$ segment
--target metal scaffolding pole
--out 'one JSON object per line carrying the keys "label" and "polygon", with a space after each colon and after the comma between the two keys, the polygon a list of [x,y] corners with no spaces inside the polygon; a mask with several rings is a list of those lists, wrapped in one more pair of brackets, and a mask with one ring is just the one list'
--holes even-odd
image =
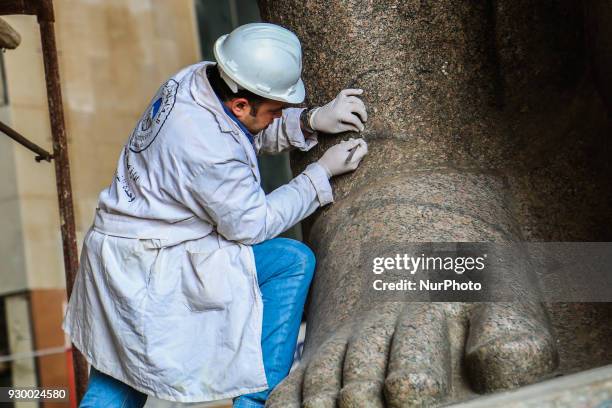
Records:
{"label": "metal scaffolding pole", "polygon": [[[55,172],[60,215],[60,224],[62,237],[67,294],[69,299],[78,267],[78,251],[76,241],[75,223],[66,135],[61,92],[58,61],[54,29],[54,17],[52,0],[4,0],[0,5],[0,15],[19,14],[36,15],[39,23],[43,55],[48,102],[53,144],[53,159],[55,163]],[[73,347],[73,357],[74,377],[76,382],[77,404],[81,400],[86,388],[87,380],[87,364],[83,356]]]}

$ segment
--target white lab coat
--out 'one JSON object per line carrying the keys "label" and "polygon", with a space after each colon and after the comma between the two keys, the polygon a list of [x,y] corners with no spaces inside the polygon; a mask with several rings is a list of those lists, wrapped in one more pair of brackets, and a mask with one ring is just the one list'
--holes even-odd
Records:
{"label": "white lab coat", "polygon": [[[244,133],[224,112],[205,75],[205,67],[211,63],[204,62],[183,69],[162,86],[141,118],[122,152],[113,183],[101,193],[94,224],[85,237],[80,267],[63,325],[74,344],[94,367],[142,392],[162,399],[185,402],[208,401],[236,396],[267,389],[261,349],[262,303],[251,245],[271,239],[332,200],[332,191],[324,169],[318,164],[312,164],[290,182],[267,195],[261,188],[255,150]],[[295,147],[306,151],[317,143],[316,136],[305,138],[298,123],[301,109],[289,108],[264,131],[254,137],[257,152],[277,152]]]}

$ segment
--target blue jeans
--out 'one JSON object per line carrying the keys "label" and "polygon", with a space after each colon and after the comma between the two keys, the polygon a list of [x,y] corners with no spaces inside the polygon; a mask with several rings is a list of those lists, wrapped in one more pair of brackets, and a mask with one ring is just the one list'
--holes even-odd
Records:
{"label": "blue jeans", "polygon": [[[258,280],[263,299],[264,308],[263,312],[262,343],[263,359],[266,377],[269,386],[267,390],[234,398],[234,408],[253,407],[263,407],[270,392],[288,373],[292,363],[304,305],[315,267],[315,257],[311,250],[301,242],[285,238],[275,238],[253,246]],[[147,396],[123,383],[92,368],[86,393],[80,405],[81,408],[97,407],[112,408],[134,408],[144,406]]]}
{"label": "blue jeans", "polygon": [[269,386],[267,390],[256,393],[244,395],[234,400],[234,408],[253,407],[263,407],[268,396],[273,388],[286,377],[292,364],[305,301],[315,268],[315,257],[311,250],[301,242],[285,238],[276,238],[253,246],[259,286],[262,293],[264,307],[263,312],[262,343],[263,359],[266,377]]}
{"label": "blue jeans", "polygon": [[109,376],[98,371],[92,366],[90,372],[87,390],[79,407],[95,408],[100,407],[125,408],[139,408],[145,406],[147,395],[142,393],[119,381]]}

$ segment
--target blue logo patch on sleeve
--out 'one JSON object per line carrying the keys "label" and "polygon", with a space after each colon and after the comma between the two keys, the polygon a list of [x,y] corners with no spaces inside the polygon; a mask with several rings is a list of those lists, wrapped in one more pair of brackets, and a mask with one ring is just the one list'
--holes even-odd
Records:
{"label": "blue logo patch on sleeve", "polygon": [[148,148],[155,139],[161,130],[176,101],[176,95],[178,88],[178,82],[171,79],[159,89],[152,102],[141,118],[130,137],[129,144],[130,152],[139,153]]}

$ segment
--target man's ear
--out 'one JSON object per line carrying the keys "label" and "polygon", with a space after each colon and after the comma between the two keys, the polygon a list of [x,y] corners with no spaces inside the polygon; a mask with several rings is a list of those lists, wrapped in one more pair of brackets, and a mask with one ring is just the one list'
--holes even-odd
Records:
{"label": "man's ear", "polygon": [[237,118],[240,119],[250,114],[251,106],[246,98],[235,98],[225,103],[228,107]]}

